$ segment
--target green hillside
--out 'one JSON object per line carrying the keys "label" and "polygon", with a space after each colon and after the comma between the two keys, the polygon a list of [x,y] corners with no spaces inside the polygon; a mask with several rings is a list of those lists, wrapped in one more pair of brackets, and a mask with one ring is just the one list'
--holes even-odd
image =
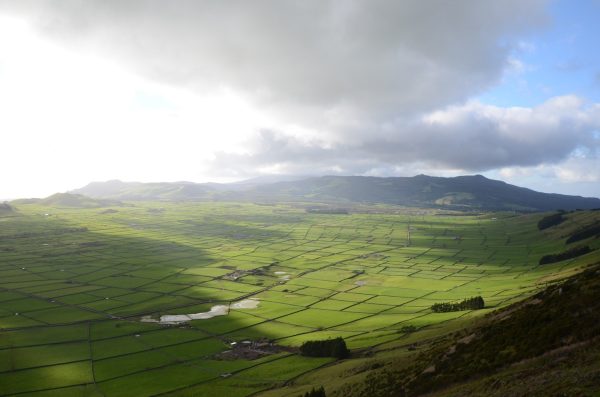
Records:
{"label": "green hillside", "polygon": [[229,184],[196,184],[189,182],[163,183],[146,183],[113,181],[103,182],[95,182],[72,192],[102,199],[181,201],[203,201],[210,200],[233,201],[288,202],[330,202],[346,204],[359,203],[374,203],[461,210],[512,211],[547,211],[561,209],[567,210],[600,208],[600,199],[554,194],[542,193],[508,184],[501,181],[491,180],[479,175],[448,178],[419,175],[414,177],[394,177],[388,178],[349,176],[331,176],[274,182],[268,180],[261,182]]}
{"label": "green hillside", "polygon": [[261,187],[260,191],[266,197],[271,195],[275,197],[281,196],[296,200],[300,199],[320,201],[341,200],[356,202],[383,203],[418,207],[423,206],[478,210],[546,211],[560,209],[568,210],[577,208],[588,209],[600,207],[600,199],[542,193],[508,184],[501,181],[488,179],[480,175],[448,178],[419,175],[414,177],[392,177],[388,178],[349,176],[329,176],[290,182],[282,182]]}
{"label": "green hillside", "polygon": [[[485,315],[537,294],[551,284],[600,260],[600,239],[593,235],[567,245],[566,240],[599,222],[600,211],[579,211],[564,213],[565,221],[540,231],[537,224],[546,214],[516,215],[512,213],[467,214],[442,210],[355,205],[345,214],[307,212],[302,204],[199,203],[137,202],[114,211],[57,206],[51,207],[37,203],[19,205],[20,217],[3,217],[0,240],[0,396],[142,396],[163,394],[173,396],[248,396],[262,391],[270,395],[294,396],[324,385],[328,394],[341,392],[351,382],[363,384],[374,369],[401,370],[402,358],[429,350],[428,342],[483,320]],[[308,341],[319,341],[342,337],[351,354],[349,359],[303,355],[297,349]],[[540,257],[585,244],[592,251],[563,261],[540,265]],[[485,303],[481,309],[459,303],[477,296]],[[457,305],[458,311],[434,312],[435,304]]]}
{"label": "green hillside", "polygon": [[[294,381],[296,385],[267,392],[264,396],[293,396],[306,389],[325,385],[328,396],[436,396],[502,396],[561,395],[596,396],[600,391],[598,380],[600,373],[599,349],[597,343],[600,333],[600,255],[589,256],[585,271],[563,278],[558,274],[546,280],[548,286],[539,293],[506,307],[493,311],[482,318],[451,322],[406,334],[404,339],[380,345],[357,354],[355,360],[348,360],[322,370],[317,370]],[[570,237],[586,230],[600,228],[600,214],[582,211],[564,214],[564,223],[550,228],[544,234],[562,239],[568,247]],[[596,249],[600,248],[600,229],[585,241]]]}
{"label": "green hillside", "polygon": [[[600,264],[594,264],[584,271],[523,301],[492,313],[471,325],[441,337],[393,348],[385,353],[363,361],[353,369],[346,368],[335,374],[346,381],[326,389],[329,396],[418,396],[426,394],[430,396],[494,396],[565,395],[592,396],[599,392],[600,361],[598,357],[598,338],[600,334]],[[332,371],[331,367],[323,376],[322,383],[328,386]],[[313,382],[319,382],[318,371],[310,376]]]}
{"label": "green hillside", "polygon": [[[565,395],[592,396],[600,392],[598,378],[600,371],[598,340],[600,333],[600,263],[595,263],[584,271],[544,290],[525,300],[489,314],[472,325],[437,338],[393,348],[380,357],[370,358],[350,370],[346,367],[335,375],[346,380],[337,387],[327,387],[328,396],[371,396],[375,397],[398,396],[496,396]],[[327,386],[332,372],[332,367],[319,380]],[[313,382],[319,382],[318,371],[310,376]]]}

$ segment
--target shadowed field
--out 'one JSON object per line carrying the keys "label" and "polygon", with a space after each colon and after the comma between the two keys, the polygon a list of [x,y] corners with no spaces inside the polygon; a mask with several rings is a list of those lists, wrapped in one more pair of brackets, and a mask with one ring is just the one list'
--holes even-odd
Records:
{"label": "shadowed field", "polygon": [[[540,232],[536,224],[542,215],[517,216],[507,213],[460,216],[436,211],[401,210],[382,207],[368,213],[359,211],[348,214],[308,214],[301,206],[222,203],[138,203],[109,210],[103,209],[75,209],[44,207],[33,204],[18,205],[18,214],[0,219],[0,394],[43,396],[113,396],[154,395],[245,396],[280,384],[328,363],[333,359],[300,357],[291,350],[307,340],[343,337],[351,350],[357,351],[405,339],[410,328],[412,339],[482,314],[530,296],[556,278],[567,275],[599,255],[595,252],[573,259],[539,266],[541,256],[565,250],[565,232],[589,221],[589,212],[573,213],[557,233],[554,227]],[[252,359],[223,359],[223,352],[231,349],[231,342],[268,340],[287,348]],[[141,322],[142,317],[208,312],[215,304],[231,307],[226,315],[174,325]],[[455,302],[475,296],[483,297],[486,308],[481,310],[434,313],[430,306],[442,302]],[[257,308],[236,308],[230,304],[249,298],[260,300]]]}

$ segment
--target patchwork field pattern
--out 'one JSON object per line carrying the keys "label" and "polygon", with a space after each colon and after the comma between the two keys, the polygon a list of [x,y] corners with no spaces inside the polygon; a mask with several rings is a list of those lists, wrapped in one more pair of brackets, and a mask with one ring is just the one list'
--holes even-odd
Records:
{"label": "patchwork field pattern", "polygon": [[[581,258],[538,267],[540,256],[561,250],[565,243],[557,236],[536,230],[537,215],[494,214],[463,216],[416,210],[385,210],[380,213],[308,214],[298,206],[221,203],[176,204],[168,203],[138,203],[112,210],[51,208],[32,205],[19,205],[20,216],[0,218],[0,395],[63,396],[113,396],[152,395],[245,396],[282,383],[332,360],[298,356],[291,348],[254,358],[224,359],[221,353],[230,349],[232,342],[274,340],[280,346],[293,347],[307,340],[343,336],[351,349],[364,348],[401,338],[406,326],[423,327],[435,325],[462,316],[479,315],[532,294],[558,273],[569,271],[587,259]],[[260,300],[257,309],[231,308],[227,315],[175,325],[142,322],[141,317],[207,312],[215,305],[227,305],[248,298]],[[480,295],[485,299],[486,309],[475,312],[432,313],[432,303],[454,301]]]}

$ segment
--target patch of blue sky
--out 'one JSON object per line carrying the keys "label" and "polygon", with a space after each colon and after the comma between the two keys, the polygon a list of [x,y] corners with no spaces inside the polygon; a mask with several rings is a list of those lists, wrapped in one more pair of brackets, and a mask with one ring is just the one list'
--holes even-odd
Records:
{"label": "patch of blue sky", "polygon": [[531,36],[515,49],[501,82],[476,98],[483,103],[500,106],[523,106],[528,107],[538,105],[551,97],[574,94],[583,98],[590,102],[600,102],[600,52],[598,44],[600,37],[600,0],[562,0],[551,3],[549,11],[551,20],[547,27]]}

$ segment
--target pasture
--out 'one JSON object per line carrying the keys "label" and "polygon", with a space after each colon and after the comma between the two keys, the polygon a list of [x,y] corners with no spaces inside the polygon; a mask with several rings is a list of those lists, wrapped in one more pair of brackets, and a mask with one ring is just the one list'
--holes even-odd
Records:
{"label": "pasture", "polygon": [[[535,224],[542,215],[517,215],[510,213],[459,215],[438,211],[365,206],[348,214],[307,213],[300,205],[267,205],[232,203],[171,203],[155,202],[103,209],[52,208],[29,204],[18,205],[19,216],[0,217],[0,396],[139,396],[148,395],[199,396],[246,396],[278,385],[328,363],[333,359],[301,357],[292,350],[306,340],[342,337],[353,351],[403,339],[407,328],[417,329],[411,338],[432,327],[483,314],[531,295],[549,282],[598,257],[597,251],[571,260],[538,266],[541,255],[564,250],[564,237],[551,229],[540,233]],[[227,359],[222,355],[236,343],[273,340],[282,350],[250,358]],[[483,310],[434,313],[429,307],[437,302],[454,302],[474,296],[483,296],[487,307]],[[227,305],[227,314],[175,324],[160,324],[160,316],[209,312],[215,305]],[[235,307],[231,304],[248,298],[260,301],[256,308]]]}

